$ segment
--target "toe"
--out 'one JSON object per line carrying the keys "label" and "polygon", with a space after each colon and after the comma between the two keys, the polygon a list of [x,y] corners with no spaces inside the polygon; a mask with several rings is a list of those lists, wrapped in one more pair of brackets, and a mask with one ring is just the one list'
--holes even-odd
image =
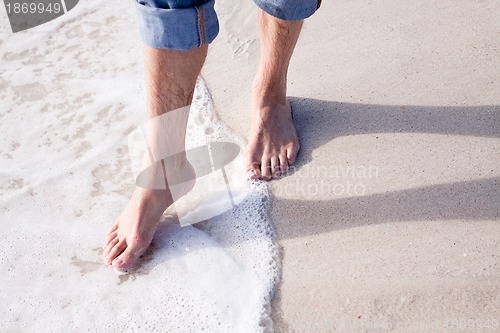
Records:
{"label": "toe", "polygon": [[119,239],[120,238],[116,237],[114,239],[108,242],[104,249],[103,253],[104,257],[107,257],[109,253],[115,246],[119,241]]}
{"label": "toe", "polygon": [[251,180],[259,179],[261,176],[260,167],[260,163],[252,162],[247,165],[247,175],[248,179],[253,179]]}
{"label": "toe", "polygon": [[109,264],[111,264],[117,257],[123,253],[127,246],[125,241],[120,241],[112,248],[106,257],[106,262]]}
{"label": "toe", "polygon": [[288,171],[288,161],[286,153],[286,150],[285,152],[280,154],[279,157],[280,167],[281,175],[282,175]]}
{"label": "toe", "polygon": [[118,225],[117,223],[115,224],[111,227],[108,229],[107,233],[108,235],[114,232],[118,229]]}
{"label": "toe", "polygon": [[280,164],[279,157],[277,156],[273,156],[270,161],[271,165],[271,173],[273,178],[278,178],[280,175]]}
{"label": "toe", "polygon": [[134,248],[130,246],[129,246],[117,257],[112,262],[112,266],[117,269],[127,269],[131,267],[135,264],[141,253]]}
{"label": "toe", "polygon": [[109,244],[109,243],[117,237],[117,231],[115,231],[111,233],[107,236],[105,241],[104,244],[103,248],[105,249]]}
{"label": "toe", "polygon": [[271,174],[271,162],[269,158],[263,158],[261,164],[261,169],[262,179],[266,180],[270,180],[272,175]]}
{"label": "toe", "polygon": [[287,149],[287,153],[288,165],[292,165],[296,160],[299,149],[299,146],[297,145],[293,145]]}

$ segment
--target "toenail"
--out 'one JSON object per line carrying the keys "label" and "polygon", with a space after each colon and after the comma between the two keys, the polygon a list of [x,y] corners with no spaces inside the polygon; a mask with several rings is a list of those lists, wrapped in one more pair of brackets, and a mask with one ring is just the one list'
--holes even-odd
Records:
{"label": "toenail", "polygon": [[120,269],[114,268],[115,273],[119,275],[124,275],[129,273],[128,271],[124,269]]}

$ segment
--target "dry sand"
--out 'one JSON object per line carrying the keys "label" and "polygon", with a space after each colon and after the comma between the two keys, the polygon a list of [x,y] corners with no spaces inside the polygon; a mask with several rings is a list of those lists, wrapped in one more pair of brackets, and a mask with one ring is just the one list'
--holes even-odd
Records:
{"label": "dry sand", "polygon": [[[355,332],[374,331],[376,327],[408,332],[455,331],[493,332],[500,319],[500,139],[500,30],[498,1],[351,1],[324,1],[320,11],[306,23],[290,68],[289,91],[302,145],[296,168],[286,177],[271,183],[273,198],[272,216],[282,250],[282,280],[273,305],[277,332]],[[243,136],[248,132],[250,88],[258,59],[258,41],[255,26],[255,14],[251,4],[221,0],[218,6],[221,22],[221,34],[212,45],[204,71],[222,119]]]}

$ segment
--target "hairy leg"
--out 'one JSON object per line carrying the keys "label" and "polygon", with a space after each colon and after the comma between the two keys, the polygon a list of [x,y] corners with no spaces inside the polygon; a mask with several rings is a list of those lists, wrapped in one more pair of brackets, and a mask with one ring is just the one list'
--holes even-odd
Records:
{"label": "hairy leg", "polygon": [[252,117],[251,129],[247,151],[247,168],[250,178],[268,180],[285,172],[295,160],[299,149],[299,142],[292,118],[290,105],[286,99],[287,76],[288,67],[297,41],[299,36],[303,21],[286,21],[273,17],[259,9],[260,58],[258,71],[253,84]]}
{"label": "hairy leg", "polygon": [[[174,116],[166,118],[170,121],[162,126],[151,126],[148,130],[148,144],[159,151],[167,149],[172,152],[184,152],[185,138],[188,112],[179,110],[191,104],[196,81],[204,62],[207,52],[207,44],[198,48],[187,51],[165,50],[145,46],[145,65],[147,96],[147,110],[149,119],[171,112]],[[104,255],[107,263],[118,269],[127,269],[133,266],[150,245],[158,223],[163,213],[174,201],[167,183],[165,189],[151,189],[136,187],[126,208],[109,230],[104,246]],[[169,177],[174,173],[184,173],[173,176],[185,179],[190,177],[185,174],[195,172],[182,154],[178,154],[179,160],[174,162],[176,170],[171,169],[166,171]]]}

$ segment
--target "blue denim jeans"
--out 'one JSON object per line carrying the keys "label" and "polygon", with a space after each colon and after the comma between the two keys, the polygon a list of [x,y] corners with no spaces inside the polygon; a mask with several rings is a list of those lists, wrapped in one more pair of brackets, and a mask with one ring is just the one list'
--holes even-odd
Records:
{"label": "blue denim jeans", "polygon": [[[220,31],[217,17],[214,7],[215,0],[134,0],[136,5],[139,18],[139,25],[142,38],[145,43],[153,48],[181,50],[189,50],[212,42]],[[272,16],[289,21],[305,19],[313,14],[320,6],[322,0],[253,0],[257,6]],[[237,2],[246,0],[233,0]]]}

